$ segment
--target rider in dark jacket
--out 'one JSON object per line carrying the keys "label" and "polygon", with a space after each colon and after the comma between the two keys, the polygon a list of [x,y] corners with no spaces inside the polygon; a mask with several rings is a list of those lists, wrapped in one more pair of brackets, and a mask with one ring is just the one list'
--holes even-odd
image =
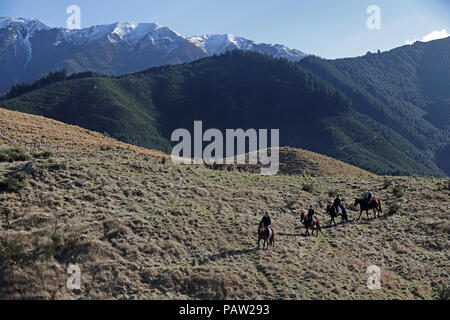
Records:
{"label": "rider in dark jacket", "polygon": [[333,203],[333,207],[335,208],[337,214],[339,213],[339,209],[340,207],[343,212],[344,210],[344,206],[343,208],[342,202],[339,195],[337,195],[337,197],[335,199]]}
{"label": "rider in dark jacket", "polygon": [[341,200],[339,196],[339,194],[335,199],[333,203],[333,207],[334,205],[337,209],[338,206],[341,206]]}
{"label": "rider in dark jacket", "polygon": [[314,222],[313,221],[314,216],[315,212],[312,205],[311,204],[307,214],[307,218],[310,223]]}
{"label": "rider in dark jacket", "polygon": [[269,232],[269,229],[268,229],[271,225],[271,220],[269,214],[269,213],[267,210],[266,212],[261,221],[261,222],[265,228],[265,231],[268,232]]}

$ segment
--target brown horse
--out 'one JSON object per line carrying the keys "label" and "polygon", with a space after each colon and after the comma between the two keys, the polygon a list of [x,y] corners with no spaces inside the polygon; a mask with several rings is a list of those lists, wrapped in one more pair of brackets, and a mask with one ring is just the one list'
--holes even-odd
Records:
{"label": "brown horse", "polygon": [[310,235],[309,234],[309,228],[313,229],[312,230],[311,235],[315,234],[314,233],[315,230],[316,232],[316,236],[318,236],[318,231],[320,231],[322,232],[320,225],[319,220],[316,216],[313,222],[308,220],[304,212],[302,212],[301,215],[301,221],[304,225],[306,229],[306,236]]}
{"label": "brown horse", "polygon": [[359,199],[355,198],[355,206],[360,205],[360,214],[358,218],[359,221],[363,211],[367,211],[366,212],[367,219],[369,219],[368,211],[369,209],[373,209],[374,215],[374,219],[378,216],[379,218],[379,214],[382,213],[381,202],[380,200],[372,199],[369,204],[365,199]]}
{"label": "brown horse", "polygon": [[263,239],[263,250],[265,250],[265,246],[267,242],[267,250],[271,244],[273,249],[274,248],[275,238],[275,234],[272,228],[273,227],[269,227],[271,231],[271,235],[269,235],[269,233],[264,226],[262,222],[259,223],[258,232],[258,251],[260,248],[260,240]]}
{"label": "brown horse", "polygon": [[338,214],[336,207],[330,204],[327,204],[326,213],[327,213],[331,216],[330,225],[331,228],[333,222],[336,227],[336,225],[335,218],[339,215],[341,215],[341,222],[346,221],[348,222],[348,218],[346,210],[344,209],[342,205],[342,213],[340,214]]}

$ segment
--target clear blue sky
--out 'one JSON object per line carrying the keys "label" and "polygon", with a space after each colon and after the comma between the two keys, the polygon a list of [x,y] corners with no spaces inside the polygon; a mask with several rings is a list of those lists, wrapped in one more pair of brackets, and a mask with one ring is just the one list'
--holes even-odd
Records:
{"label": "clear blue sky", "polygon": [[[75,4],[81,8],[81,28],[120,21],[143,22],[156,22],[182,34],[189,35],[208,33],[230,33],[260,42],[279,43],[324,57],[331,58],[362,55],[368,51],[385,50],[404,45],[407,40],[419,40],[432,31],[445,29],[450,34],[450,0],[275,0],[88,0],[0,0],[0,16],[36,18],[52,27],[65,26],[67,18],[66,9],[69,5]],[[378,5],[381,10],[381,30],[369,30],[366,26],[368,15],[365,11],[369,5]]]}

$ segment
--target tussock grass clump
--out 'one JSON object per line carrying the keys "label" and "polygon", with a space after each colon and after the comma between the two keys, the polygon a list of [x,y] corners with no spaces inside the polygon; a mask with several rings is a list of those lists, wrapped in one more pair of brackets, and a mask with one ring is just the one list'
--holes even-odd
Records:
{"label": "tussock grass clump", "polygon": [[388,189],[392,184],[392,180],[388,179],[390,178],[385,178],[383,181],[383,189]]}
{"label": "tussock grass clump", "polygon": [[333,197],[337,196],[339,194],[338,190],[334,189],[331,189],[327,191],[327,195],[332,198]]}
{"label": "tussock grass clump", "polygon": [[400,211],[401,207],[401,201],[397,199],[390,204],[389,209],[387,214],[389,215],[393,215],[398,213]]}
{"label": "tussock grass clump", "polygon": [[398,186],[394,186],[392,190],[393,194],[395,198],[400,198],[404,196],[404,192],[403,188],[397,185]]}
{"label": "tussock grass clump", "polygon": [[23,150],[22,148],[16,147],[10,147],[8,148],[0,148],[0,162],[7,162],[22,161],[26,161],[30,159],[30,155]]}
{"label": "tussock grass clump", "polygon": [[438,300],[450,300],[450,289],[448,285],[446,285],[442,284],[438,289]]}
{"label": "tussock grass clump", "polygon": [[312,193],[314,191],[315,187],[313,183],[304,183],[302,186],[302,190],[307,192]]}
{"label": "tussock grass clump", "polygon": [[11,192],[15,192],[19,190],[25,186],[27,178],[27,174],[22,171],[18,171],[8,175],[1,181],[0,182],[0,191]]}
{"label": "tussock grass clump", "polygon": [[51,151],[44,151],[42,152],[36,152],[32,154],[33,158],[40,159],[47,159],[54,156],[54,153]]}
{"label": "tussock grass clump", "polygon": [[397,185],[392,188],[393,197],[388,210],[387,215],[392,215],[397,214],[400,210],[402,205],[404,193],[404,189],[401,186]]}
{"label": "tussock grass clump", "polygon": [[17,239],[13,239],[8,241],[7,242],[4,246],[0,244],[0,265],[6,264],[12,262],[18,262],[23,259],[24,255],[24,250],[25,248],[23,244]]}

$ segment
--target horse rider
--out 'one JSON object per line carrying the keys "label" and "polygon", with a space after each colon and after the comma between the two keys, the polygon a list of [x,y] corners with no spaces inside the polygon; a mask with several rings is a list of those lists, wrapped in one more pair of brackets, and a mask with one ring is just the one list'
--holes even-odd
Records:
{"label": "horse rider", "polygon": [[308,221],[312,224],[314,220],[314,218],[315,212],[312,204],[311,204],[308,211],[307,216],[307,221]]}
{"label": "horse rider", "polygon": [[342,213],[344,209],[342,203],[342,202],[339,195],[337,195],[337,196],[334,200],[333,205],[334,209],[335,207],[336,213],[339,213],[339,207],[341,210]]}
{"label": "horse rider", "polygon": [[369,203],[370,205],[371,200],[372,202],[373,197],[371,188],[370,187],[365,195],[365,199],[368,205]]}
{"label": "horse rider", "polygon": [[[266,211],[265,214],[262,219],[261,222],[262,223],[264,227],[266,232],[270,235],[271,234],[270,230],[271,226],[271,220],[269,215],[269,211]],[[259,230],[258,231],[259,233]]]}

